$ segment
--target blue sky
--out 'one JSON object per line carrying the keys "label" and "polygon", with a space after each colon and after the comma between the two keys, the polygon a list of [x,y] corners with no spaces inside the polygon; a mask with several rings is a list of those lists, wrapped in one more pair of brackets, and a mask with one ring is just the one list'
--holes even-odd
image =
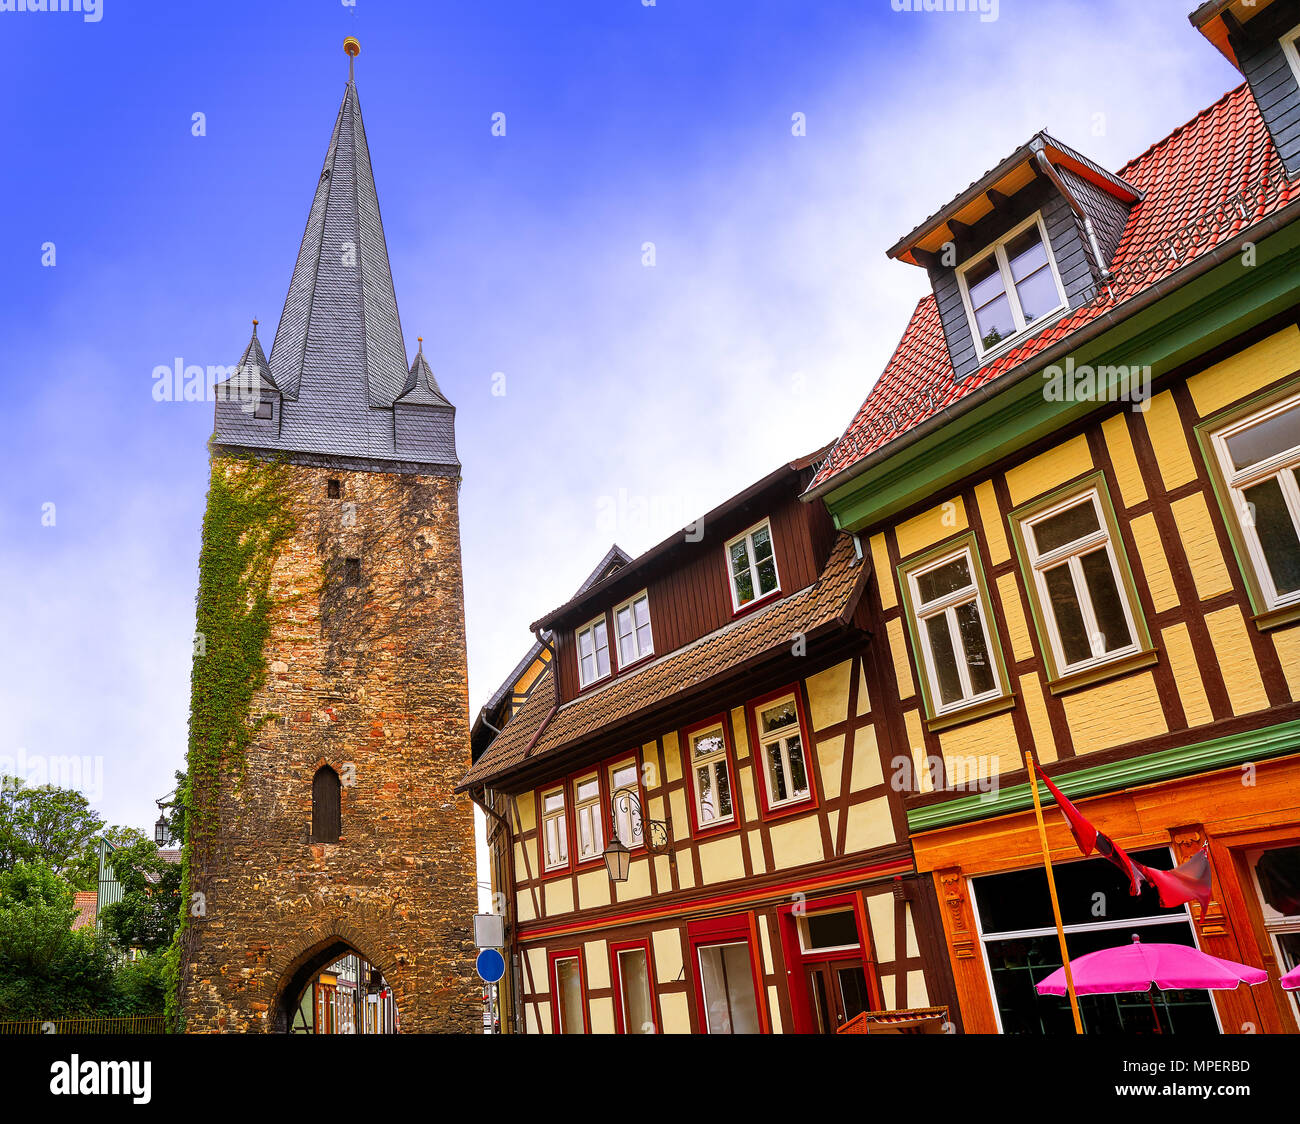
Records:
{"label": "blue sky", "polygon": [[[835,438],[868,390],[927,284],[923,272],[884,258],[893,241],[1040,127],[1114,169],[1238,83],[1236,72],[1186,23],[1192,0],[1001,0],[997,17],[893,11],[889,0],[552,0],[355,0],[236,0],[202,5],[163,0],[103,0],[103,16],[0,11],[4,226],[0,257],[6,424],[0,450],[0,757],[89,757],[103,766],[91,795],[110,822],[148,826],[184,755],[193,606],[212,405],[154,402],[152,372],[161,363],[234,364],[256,315],[268,350],[347,73],[342,37],[359,36],[358,82],[409,353],[417,335],[458,415],[472,710],[476,710],[530,643],[527,623],[566,598],[614,540],[635,555],[781,462]],[[491,136],[492,114],[506,114],[506,136]],[[806,136],[792,136],[792,114],[805,114]],[[205,114],[206,136],[192,136],[193,113]]]}

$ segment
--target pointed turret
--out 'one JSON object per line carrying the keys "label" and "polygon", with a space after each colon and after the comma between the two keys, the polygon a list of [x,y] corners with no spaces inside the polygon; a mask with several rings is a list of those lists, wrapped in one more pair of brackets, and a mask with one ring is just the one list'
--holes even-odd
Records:
{"label": "pointed turret", "polygon": [[[359,45],[351,38],[344,43],[349,59],[349,72],[268,363],[255,336],[245,356],[253,351],[278,399],[273,426],[249,426],[245,411],[234,412],[218,399],[215,444],[281,451],[311,461],[400,462],[412,471],[458,468],[451,429],[455,417],[421,355],[409,370],[353,68]],[[438,407],[439,413],[415,428],[399,424],[393,404],[410,391],[405,407]]]}

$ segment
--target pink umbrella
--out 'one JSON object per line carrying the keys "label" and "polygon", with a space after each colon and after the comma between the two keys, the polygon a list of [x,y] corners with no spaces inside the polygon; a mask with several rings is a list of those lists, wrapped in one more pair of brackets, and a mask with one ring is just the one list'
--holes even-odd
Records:
{"label": "pink umbrella", "polygon": [[1300,964],[1281,977],[1281,984],[1284,989],[1293,990],[1300,989]]}
{"label": "pink umbrella", "polygon": [[[1191,946],[1161,943],[1143,944],[1136,935],[1131,944],[1097,951],[1080,957],[1071,964],[1076,994],[1105,994],[1147,991],[1154,986],[1164,990],[1189,989],[1234,989],[1241,983],[1258,984],[1269,978],[1264,970],[1209,955]],[[1066,995],[1065,971],[1061,967],[1037,985],[1038,994]]]}

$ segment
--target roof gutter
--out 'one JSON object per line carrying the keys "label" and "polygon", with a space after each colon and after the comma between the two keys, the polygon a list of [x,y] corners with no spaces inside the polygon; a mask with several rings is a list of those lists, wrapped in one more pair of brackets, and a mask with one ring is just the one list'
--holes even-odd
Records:
{"label": "roof gutter", "polygon": [[806,502],[821,498],[929,436],[943,426],[981,405],[1015,383],[1089,342],[1235,255],[1246,242],[1256,242],[1300,217],[1300,199],[1173,273],[1167,278],[1106,313],[1032,358],[966,395],[953,405],[930,417],[803,494],[802,499]]}
{"label": "roof gutter", "polygon": [[1075,198],[1041,147],[1035,147],[1033,154],[1035,163],[1052,182],[1068,203],[1075,214],[1081,221],[1088,238],[1093,255],[1101,271],[1101,280],[1106,282],[1112,275],[1109,264],[1102,254],[1091,218]]}

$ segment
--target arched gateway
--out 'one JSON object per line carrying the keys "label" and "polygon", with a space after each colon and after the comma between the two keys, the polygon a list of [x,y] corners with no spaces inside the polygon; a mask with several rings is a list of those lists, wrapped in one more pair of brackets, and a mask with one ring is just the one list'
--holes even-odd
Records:
{"label": "arched gateway", "polygon": [[454,416],[421,351],[408,369],[352,64],[269,361],[254,331],[236,372],[218,391],[200,569],[187,792],[186,870],[188,907],[181,936],[177,1013],[189,1031],[289,1030],[290,1010],[307,979],[351,948],[379,969],[397,997],[403,1031],[470,1031],[477,1025],[471,927],[476,900],[472,809],[452,791],[469,761],[468,710]]}

